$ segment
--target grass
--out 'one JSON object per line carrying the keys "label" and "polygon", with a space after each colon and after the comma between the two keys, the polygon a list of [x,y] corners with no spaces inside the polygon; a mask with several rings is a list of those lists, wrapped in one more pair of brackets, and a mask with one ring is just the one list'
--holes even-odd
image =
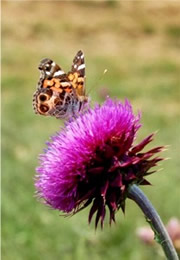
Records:
{"label": "grass", "polygon": [[[2,49],[2,84],[3,88],[2,95],[2,144],[3,152],[2,157],[3,176],[2,174],[3,191],[2,216],[3,220],[2,233],[3,237],[2,246],[2,258],[8,260],[55,259],[70,260],[93,259],[98,260],[102,259],[145,260],[162,258],[156,250],[142,245],[135,235],[136,228],[146,224],[143,215],[133,202],[127,200],[126,217],[117,212],[117,224],[110,228],[106,220],[104,231],[98,230],[95,233],[93,224],[88,227],[87,222],[88,209],[71,218],[60,217],[58,212],[53,211],[37,202],[34,196],[34,182],[35,168],[38,164],[37,156],[44,149],[46,140],[60,128],[61,122],[53,118],[43,117],[34,115],[32,109],[32,97],[39,75],[37,68],[39,61],[44,57],[50,57],[55,60],[67,71],[77,50],[83,48],[86,58],[87,88],[93,101],[103,102],[105,91],[112,97],[123,99],[127,97],[133,105],[135,111],[142,110],[142,120],[143,126],[138,135],[138,140],[159,129],[154,144],[159,145],[170,144],[170,149],[163,155],[172,159],[163,163],[164,170],[147,178],[153,183],[153,187],[147,187],[143,189],[157,209],[165,224],[171,216],[180,216],[179,199],[179,162],[180,144],[178,136],[180,131],[179,117],[180,113],[180,82],[179,73],[180,67],[179,22],[180,4],[172,3],[155,4],[151,2],[139,2],[136,6],[132,3],[90,2],[15,2],[3,2],[3,9],[2,30],[3,36]],[[91,19],[87,18],[91,13]],[[107,73],[103,75],[105,68]]]}

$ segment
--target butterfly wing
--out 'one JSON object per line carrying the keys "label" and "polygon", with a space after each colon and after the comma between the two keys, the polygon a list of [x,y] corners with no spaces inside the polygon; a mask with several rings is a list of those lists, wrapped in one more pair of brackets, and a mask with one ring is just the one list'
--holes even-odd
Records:
{"label": "butterfly wing", "polygon": [[46,58],[41,61],[39,66],[40,74],[40,79],[38,83],[37,91],[34,93],[33,100],[33,107],[36,113],[43,115],[57,116],[62,117],[66,113],[69,102],[73,99],[74,93],[73,87],[66,74],[55,62],[51,60]]}
{"label": "butterfly wing", "polygon": [[58,65],[53,61],[50,59],[46,58],[42,60],[41,61],[39,65],[39,67],[38,67],[42,74],[44,79],[46,79],[50,78],[55,77],[55,78],[65,76],[66,74],[60,67],[59,65]]}
{"label": "butterfly wing", "polygon": [[87,102],[87,98],[85,96],[85,70],[84,55],[82,51],[78,51],[73,61],[72,70],[67,74],[62,70],[60,66],[53,61],[47,58],[43,59],[40,63],[39,67],[40,73],[40,79],[38,83],[37,89],[33,96],[33,107],[36,113],[43,115],[47,115],[54,116],[58,118],[65,118],[71,115],[78,113],[83,106],[83,104]]}
{"label": "butterfly wing", "polygon": [[72,84],[78,97],[81,96],[85,96],[85,66],[84,55],[82,51],[80,51],[82,50],[78,51],[73,61],[73,64],[71,70],[68,74],[67,76],[69,80]]}

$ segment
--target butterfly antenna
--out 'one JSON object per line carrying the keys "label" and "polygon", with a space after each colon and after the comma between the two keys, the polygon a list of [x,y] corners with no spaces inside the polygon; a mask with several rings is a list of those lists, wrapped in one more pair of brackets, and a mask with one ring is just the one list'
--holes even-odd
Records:
{"label": "butterfly antenna", "polygon": [[89,94],[97,85],[98,84],[101,82],[104,76],[107,72],[109,70],[105,69],[103,73],[99,78],[97,81],[91,88],[88,92],[87,95],[89,95]]}

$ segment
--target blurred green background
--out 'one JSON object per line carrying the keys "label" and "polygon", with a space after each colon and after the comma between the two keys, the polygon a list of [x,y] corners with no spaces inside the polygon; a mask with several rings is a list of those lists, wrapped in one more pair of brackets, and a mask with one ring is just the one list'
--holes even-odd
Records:
{"label": "blurred green background", "polygon": [[[69,70],[74,56],[80,48],[85,52],[86,62],[86,87],[93,102],[103,102],[106,94],[124,100],[126,96],[131,101],[135,112],[142,111],[142,122],[143,126],[138,135],[137,141],[154,131],[159,130],[152,146],[170,144],[169,150],[162,155],[172,158],[162,163],[163,170],[147,178],[153,187],[143,187],[144,191],[152,201],[165,223],[173,216],[180,217],[180,209],[179,205],[180,191],[179,157],[180,149],[180,6],[178,2],[165,1],[95,2],[30,1],[3,1],[2,6],[2,110],[2,143],[3,147],[2,174],[3,192],[2,215],[3,219],[2,232],[3,237],[2,246],[2,253],[3,259],[32,260],[40,259],[47,260],[53,259],[72,260],[93,259],[97,260],[104,259],[142,260],[163,259],[161,249],[155,249],[142,245],[136,236],[136,228],[146,224],[143,214],[135,204],[128,199],[125,216],[120,212],[116,213],[117,223],[110,228],[106,219],[104,230],[94,231],[94,223],[87,225],[88,209],[70,218],[59,217],[59,212],[50,210],[35,199],[34,192],[34,182],[35,168],[38,164],[38,154],[43,151],[47,139],[58,130],[62,122],[54,118],[39,116],[34,114],[32,108],[32,95],[35,89],[39,75],[37,67],[41,58],[48,57],[55,60],[65,71]],[[107,73],[103,75],[105,68]]]}

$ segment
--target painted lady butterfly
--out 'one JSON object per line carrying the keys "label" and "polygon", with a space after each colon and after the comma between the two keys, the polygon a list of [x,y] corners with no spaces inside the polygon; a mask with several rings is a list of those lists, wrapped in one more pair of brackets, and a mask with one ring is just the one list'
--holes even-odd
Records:
{"label": "painted lady butterfly", "polygon": [[57,118],[67,118],[71,116],[75,116],[84,106],[84,104],[88,102],[88,99],[85,95],[85,70],[84,55],[82,51],[78,51],[73,61],[71,71],[66,74],[55,62],[47,58],[43,59],[40,63],[39,67],[40,73],[40,78],[38,84],[37,89],[33,96],[33,106],[35,113],[47,116],[54,116]]}

